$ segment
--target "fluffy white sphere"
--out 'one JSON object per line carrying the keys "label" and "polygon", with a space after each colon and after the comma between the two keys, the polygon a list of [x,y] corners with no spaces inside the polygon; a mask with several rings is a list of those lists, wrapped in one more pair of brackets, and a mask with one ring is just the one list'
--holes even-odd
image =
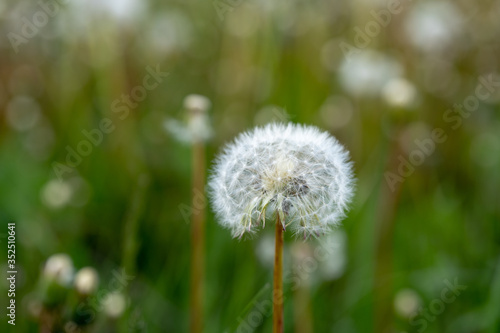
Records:
{"label": "fluffy white sphere", "polygon": [[349,160],[349,154],[337,140],[326,132],[322,132],[314,126],[304,126],[291,123],[287,124],[270,124],[264,127],[259,127],[239,135],[234,142],[226,146],[222,154],[217,158],[209,183],[209,189],[213,206],[221,225],[230,229],[234,237],[241,236],[246,232],[253,232],[260,223],[265,224],[266,217],[275,219],[277,213],[285,228],[289,226],[297,234],[307,236],[326,232],[339,223],[344,216],[353,194],[353,180],[352,164]]}

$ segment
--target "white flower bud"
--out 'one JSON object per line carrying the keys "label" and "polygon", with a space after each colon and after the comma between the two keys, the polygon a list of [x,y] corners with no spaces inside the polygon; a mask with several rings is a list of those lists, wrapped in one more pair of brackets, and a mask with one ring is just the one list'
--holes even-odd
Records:
{"label": "white flower bud", "polygon": [[75,277],[74,282],[75,287],[78,292],[83,295],[90,295],[96,291],[99,283],[99,279],[97,271],[91,267],[84,267],[78,271]]}

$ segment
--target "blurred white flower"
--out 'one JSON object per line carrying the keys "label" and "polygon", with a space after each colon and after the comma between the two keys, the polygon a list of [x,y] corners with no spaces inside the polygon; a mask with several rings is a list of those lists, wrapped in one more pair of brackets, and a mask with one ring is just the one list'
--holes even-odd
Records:
{"label": "blurred white flower", "polygon": [[401,289],[396,295],[394,299],[394,308],[398,314],[405,318],[410,318],[413,314],[417,313],[418,310],[421,305],[421,301],[420,297],[414,290],[410,289]]}
{"label": "blurred white flower", "polygon": [[75,276],[74,281],[75,288],[80,294],[85,295],[90,295],[96,291],[99,283],[99,279],[97,271],[91,267],[85,267],[80,269]]}
{"label": "blurred white flower", "polygon": [[268,234],[261,238],[260,238],[255,250],[256,251],[256,255],[261,264],[267,267],[272,268],[274,264],[275,245],[274,240],[274,236]]}
{"label": "blurred white flower", "polygon": [[402,72],[402,66],[398,61],[388,56],[378,52],[370,50],[366,50],[361,52],[353,54],[348,58],[344,58],[340,68],[340,82],[346,91],[355,96],[374,96],[378,94],[384,85],[392,79],[400,77]]}
{"label": "blurred white flower", "polygon": [[113,292],[107,294],[103,301],[104,313],[105,311],[106,315],[112,318],[116,318],[120,317],[123,313],[126,307],[126,300],[123,294],[119,292]]}
{"label": "blurred white flower", "polygon": [[72,194],[72,189],[69,183],[65,181],[53,179],[44,185],[41,191],[41,196],[42,202],[51,208],[60,208],[66,205],[70,201]]}
{"label": "blurred white flower", "polygon": [[444,1],[438,1],[436,2],[419,2],[413,8],[408,18],[405,22],[405,30],[412,44],[419,49],[425,52],[441,51],[457,40],[462,35],[463,31],[464,18],[460,10],[452,2]]}
{"label": "blurred white flower", "polygon": [[403,78],[396,78],[392,79],[384,85],[382,92],[382,96],[386,103],[391,106],[398,107],[409,107],[414,103],[417,96],[417,91],[414,85],[409,81]]}
{"label": "blurred white flower", "polygon": [[184,107],[187,112],[187,126],[176,120],[172,119],[167,119],[164,124],[165,129],[179,141],[190,143],[207,141],[213,136],[213,132],[208,112],[211,106],[210,100],[204,96],[200,95],[192,94],[186,97],[184,101]]}
{"label": "blurred white flower", "polygon": [[115,19],[125,21],[131,21],[140,18],[146,9],[147,1],[135,0],[108,0],[104,1],[94,0],[74,0],[70,2],[70,6],[75,12],[80,14],[80,16],[86,16],[89,18],[97,17],[103,14]]}
{"label": "blurred white flower", "polygon": [[69,286],[73,278],[74,272],[73,262],[70,257],[66,254],[55,254],[50,256],[46,262],[44,267],[43,274],[44,278],[50,281],[54,281],[63,286]]}
{"label": "blurred white flower", "polygon": [[337,229],[332,233],[327,236],[323,242],[328,247],[333,250],[330,256],[328,256],[326,260],[321,262],[319,267],[321,276],[324,280],[334,280],[340,278],[344,274],[347,263],[347,236],[345,232],[341,229]]}
{"label": "blurred white flower", "polygon": [[311,126],[291,124],[272,124],[240,134],[233,143],[226,146],[223,152],[217,159],[209,184],[211,199],[221,225],[230,229],[234,237],[241,236],[246,232],[253,232],[261,220],[265,225],[266,212],[274,217],[278,214],[284,227],[291,225],[296,234],[307,236],[326,232],[338,224],[344,216],[353,194],[353,184],[352,165],[349,161],[349,154],[339,142],[329,134]]}
{"label": "blurred white flower", "polygon": [[187,49],[191,43],[192,37],[192,23],[182,12],[174,11],[170,11],[170,12],[158,14],[151,19],[147,28],[146,35],[146,40],[148,47],[162,54],[168,54],[177,51],[182,51]]}
{"label": "blurred white flower", "polygon": [[6,108],[6,112],[7,122],[13,129],[20,131],[25,131],[30,129],[34,127],[41,118],[41,112],[39,104],[35,100],[29,96],[23,95],[17,95],[9,102]]}
{"label": "blurred white flower", "polygon": [[188,143],[192,142],[192,139],[191,134],[187,127],[181,122],[177,120],[173,119],[166,119],[164,122],[164,126],[165,130],[177,140],[184,143]]}

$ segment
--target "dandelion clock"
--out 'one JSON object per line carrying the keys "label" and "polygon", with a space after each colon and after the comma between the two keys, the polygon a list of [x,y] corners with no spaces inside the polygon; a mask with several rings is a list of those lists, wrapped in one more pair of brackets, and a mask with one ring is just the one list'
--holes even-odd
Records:
{"label": "dandelion clock", "polygon": [[314,127],[288,123],[290,124],[270,124],[241,134],[231,143],[227,145],[215,162],[209,184],[211,201],[219,223],[231,231],[233,237],[241,238],[244,234],[252,234],[270,222],[275,223],[276,230],[274,271],[273,332],[283,332],[282,275],[283,249],[284,232],[290,231],[302,238],[315,237],[328,232],[344,218],[353,194],[353,181],[352,164],[349,160],[349,154],[339,142],[329,134]]}

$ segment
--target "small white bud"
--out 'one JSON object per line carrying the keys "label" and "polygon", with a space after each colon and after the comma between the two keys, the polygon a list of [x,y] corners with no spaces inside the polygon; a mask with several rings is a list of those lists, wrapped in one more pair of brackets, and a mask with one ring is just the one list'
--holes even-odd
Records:
{"label": "small white bud", "polygon": [[188,111],[192,113],[196,113],[200,112],[203,113],[207,112],[210,107],[211,107],[211,103],[209,99],[206,97],[201,95],[195,94],[189,94],[184,100],[184,108],[188,110]]}
{"label": "small white bud", "polygon": [[97,271],[91,267],[84,267],[78,271],[75,277],[74,282],[75,287],[78,292],[83,295],[90,295],[96,291],[99,283],[99,279]]}

